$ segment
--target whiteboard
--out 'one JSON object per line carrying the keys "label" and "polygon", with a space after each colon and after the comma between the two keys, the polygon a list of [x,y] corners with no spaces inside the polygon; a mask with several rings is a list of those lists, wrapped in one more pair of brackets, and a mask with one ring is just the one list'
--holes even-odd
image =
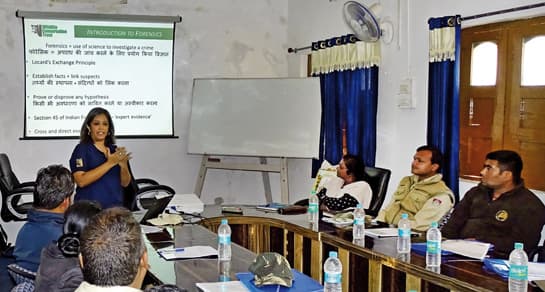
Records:
{"label": "whiteboard", "polygon": [[318,157],[319,147],[321,108],[320,87],[319,78],[289,78],[229,79],[194,79],[188,142],[188,153],[195,154],[305,158],[314,158]]}

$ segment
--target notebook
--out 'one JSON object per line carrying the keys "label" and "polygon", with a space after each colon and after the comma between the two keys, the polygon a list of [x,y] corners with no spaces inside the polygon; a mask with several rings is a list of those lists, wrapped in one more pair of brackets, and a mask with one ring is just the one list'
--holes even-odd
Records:
{"label": "notebook", "polygon": [[157,217],[165,210],[169,203],[172,198],[172,196],[167,196],[169,197],[164,197],[155,201],[154,203],[149,209],[145,210],[137,211],[133,212],[133,215],[138,222],[142,224],[146,224],[148,219],[152,219]]}

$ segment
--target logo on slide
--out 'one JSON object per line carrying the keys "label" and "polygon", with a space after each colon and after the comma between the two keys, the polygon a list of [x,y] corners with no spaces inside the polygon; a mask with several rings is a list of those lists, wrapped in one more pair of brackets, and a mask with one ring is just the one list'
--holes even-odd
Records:
{"label": "logo on slide", "polygon": [[66,34],[68,30],[64,29],[59,29],[57,25],[31,25],[32,31],[34,33],[41,37],[52,37],[54,33],[55,34]]}

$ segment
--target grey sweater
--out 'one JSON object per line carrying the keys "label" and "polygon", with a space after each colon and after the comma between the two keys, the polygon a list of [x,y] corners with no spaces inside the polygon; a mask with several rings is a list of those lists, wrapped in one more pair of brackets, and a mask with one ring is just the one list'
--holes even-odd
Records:
{"label": "grey sweater", "polygon": [[40,264],[39,266],[35,283],[36,285],[35,291],[37,292],[54,291],[71,292],[76,290],[83,280],[83,275],[77,257],[65,258],[55,243],[51,243],[42,250]]}

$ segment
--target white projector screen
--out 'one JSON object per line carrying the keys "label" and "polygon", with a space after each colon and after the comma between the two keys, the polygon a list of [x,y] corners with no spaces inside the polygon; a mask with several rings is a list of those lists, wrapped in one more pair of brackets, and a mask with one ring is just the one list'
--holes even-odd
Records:
{"label": "white projector screen", "polygon": [[82,14],[48,13],[18,11],[17,15],[23,19],[24,35],[25,79],[25,117],[24,138],[54,138],[79,137],[80,128],[89,110],[95,107],[103,107],[109,111],[114,122],[117,137],[170,137],[174,136],[173,121],[173,58],[175,22],[180,21],[180,17],[138,16]]}
{"label": "white projector screen", "polygon": [[319,78],[287,78],[267,79],[194,79],[188,146],[188,153],[197,154],[300,158],[317,158],[319,150],[321,108],[320,85]]}

